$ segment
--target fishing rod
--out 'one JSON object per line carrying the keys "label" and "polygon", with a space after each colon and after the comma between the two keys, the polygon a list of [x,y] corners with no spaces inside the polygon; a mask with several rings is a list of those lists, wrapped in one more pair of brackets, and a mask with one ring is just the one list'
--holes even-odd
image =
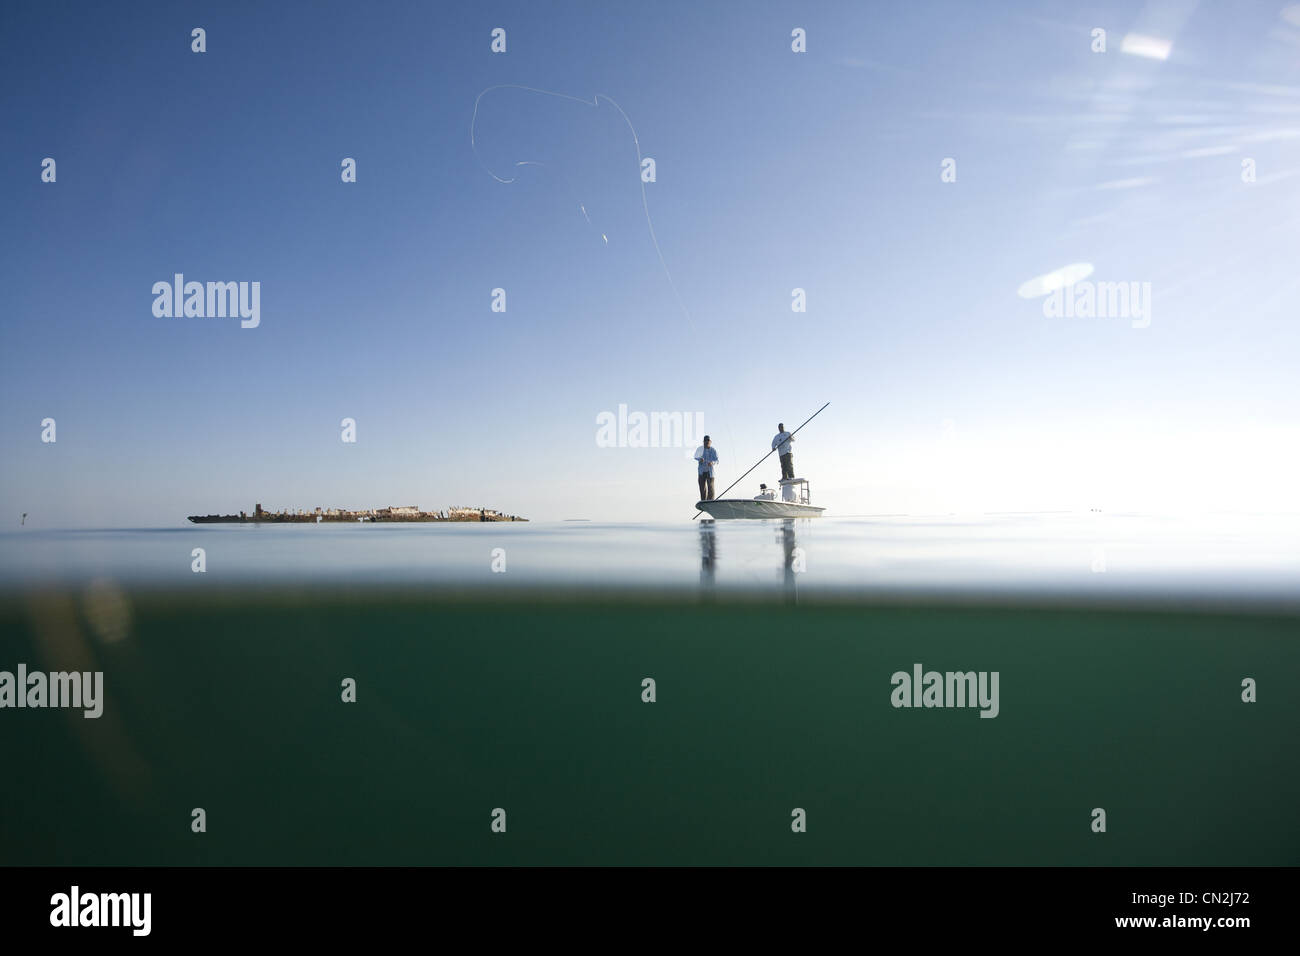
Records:
{"label": "fishing rod", "polygon": [[[722,497],[733,488],[772,454],[780,445],[769,450],[764,456],[716,497]],[[803,423],[791,433],[788,439],[780,444],[786,444],[805,426],[821,413],[831,403],[827,402]],[[697,511],[692,520],[698,518],[704,511]]]}

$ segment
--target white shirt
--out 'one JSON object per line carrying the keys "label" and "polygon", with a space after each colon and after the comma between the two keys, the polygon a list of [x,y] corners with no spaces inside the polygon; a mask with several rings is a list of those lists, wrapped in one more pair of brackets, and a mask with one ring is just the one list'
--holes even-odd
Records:
{"label": "white shirt", "polygon": [[794,437],[790,432],[782,431],[773,438],[771,447],[775,449],[780,446],[779,456],[792,453],[792,444]]}
{"label": "white shirt", "polygon": [[774,490],[768,489],[755,496],[755,500],[774,500],[776,496]]}

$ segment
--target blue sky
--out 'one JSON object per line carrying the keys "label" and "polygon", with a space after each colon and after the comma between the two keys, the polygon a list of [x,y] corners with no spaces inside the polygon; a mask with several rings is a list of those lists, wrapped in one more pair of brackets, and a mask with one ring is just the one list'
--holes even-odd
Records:
{"label": "blue sky", "polygon": [[[307,4],[7,5],[0,15],[0,229],[6,306],[0,338],[0,502],[35,526],[174,524],[187,514],[269,507],[484,504],[536,518],[670,519],[690,517],[696,486],[687,448],[598,448],[596,416],[616,409],[697,412],[720,449],[723,485],[763,454],[779,419],[790,425],[833,403],[797,442],[796,469],[813,482],[814,499],[839,514],[1054,509],[1292,510],[1300,473],[1296,237],[1300,205],[1300,8],[1260,4],[965,4],[670,4]],[[1075,262],[1093,266],[1092,280],[1151,283],[1151,324],[1137,329],[1126,317],[1050,318],[1019,286]],[[151,286],[179,271],[192,281],[260,281],[262,322],[153,316]],[[597,93],[618,103],[657,169],[643,203],[634,142],[622,115]],[[1128,33],[1169,41],[1165,60],[1123,52]],[[470,117],[481,92],[512,83],[589,101],[501,88],[482,96],[470,148]],[[357,183],[340,182],[342,158],[357,159]],[[780,474],[774,458],[738,490]],[[43,418],[57,419],[57,443],[40,442]],[[194,26],[207,30],[207,53],[190,52]],[[357,420],[358,442],[340,441],[342,418]],[[489,51],[494,27],[507,30],[507,53]],[[39,181],[45,156],[57,160],[57,183]],[[793,28],[807,30],[807,53],[791,52]],[[1091,51],[1093,28],[1107,29],[1107,52]],[[807,312],[791,312],[793,288],[806,289]],[[506,289],[507,312],[489,310],[496,287]],[[956,159],[957,181],[941,182],[943,159]],[[1242,159],[1254,160],[1256,181],[1242,182]]]}

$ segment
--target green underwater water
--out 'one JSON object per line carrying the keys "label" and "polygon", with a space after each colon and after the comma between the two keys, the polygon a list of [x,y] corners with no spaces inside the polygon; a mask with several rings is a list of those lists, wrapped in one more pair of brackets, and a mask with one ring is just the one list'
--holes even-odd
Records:
{"label": "green underwater water", "polygon": [[[1300,777],[1295,746],[1300,723],[1300,618],[1290,615],[1007,605],[728,601],[648,596],[581,600],[353,591],[287,590],[249,594],[132,593],[105,608],[57,591],[13,597],[0,604],[0,669],[103,670],[104,716],[86,720],[79,710],[0,709],[5,784],[0,790],[0,865],[631,864],[934,864],[1241,865],[1300,864]],[[894,708],[890,675],[918,663],[927,669],[999,672],[999,716],[981,719],[977,708]],[[206,810],[207,832],[191,832],[191,810]],[[1106,833],[1092,832],[1092,809],[1106,809]],[[1257,680],[1257,703],[1241,701],[1246,677]],[[793,809],[806,811],[806,833],[791,832]],[[341,701],[343,679],[356,680],[356,702]],[[506,811],[506,832],[492,832],[495,808]],[[646,677],[655,680],[655,702],[641,699]]]}

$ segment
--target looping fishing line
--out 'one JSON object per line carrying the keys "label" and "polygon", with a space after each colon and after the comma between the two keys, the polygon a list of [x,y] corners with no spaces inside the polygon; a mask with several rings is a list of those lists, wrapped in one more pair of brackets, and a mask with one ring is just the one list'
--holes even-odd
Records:
{"label": "looping fishing line", "polygon": [[[497,84],[487,88],[476,96],[470,127],[471,148],[478,162],[493,179],[502,184],[513,184],[518,177],[501,178],[483,160],[477,149],[475,131],[479,105],[484,96],[496,90],[513,89],[570,101],[598,109],[602,100],[610,104],[623,119],[631,133],[637,156],[637,169],[640,170],[643,157],[636,131],[628,116],[613,99],[603,94],[597,94],[589,100],[567,94],[516,84]],[[649,234],[659,262],[677,303],[688,324],[695,339],[700,341],[700,334],[693,318],[680,293],[668,267],[657,239],[648,205],[648,198],[644,181],[638,176],[644,213]],[[531,166],[544,166],[541,162],[523,160],[514,162],[514,167]],[[592,223],[584,205],[580,203],[580,208],[587,223]],[[725,417],[726,411],[724,402],[719,398],[719,406]],[[608,238],[602,233],[602,237],[608,245]],[[732,438],[728,429],[727,438]]]}

